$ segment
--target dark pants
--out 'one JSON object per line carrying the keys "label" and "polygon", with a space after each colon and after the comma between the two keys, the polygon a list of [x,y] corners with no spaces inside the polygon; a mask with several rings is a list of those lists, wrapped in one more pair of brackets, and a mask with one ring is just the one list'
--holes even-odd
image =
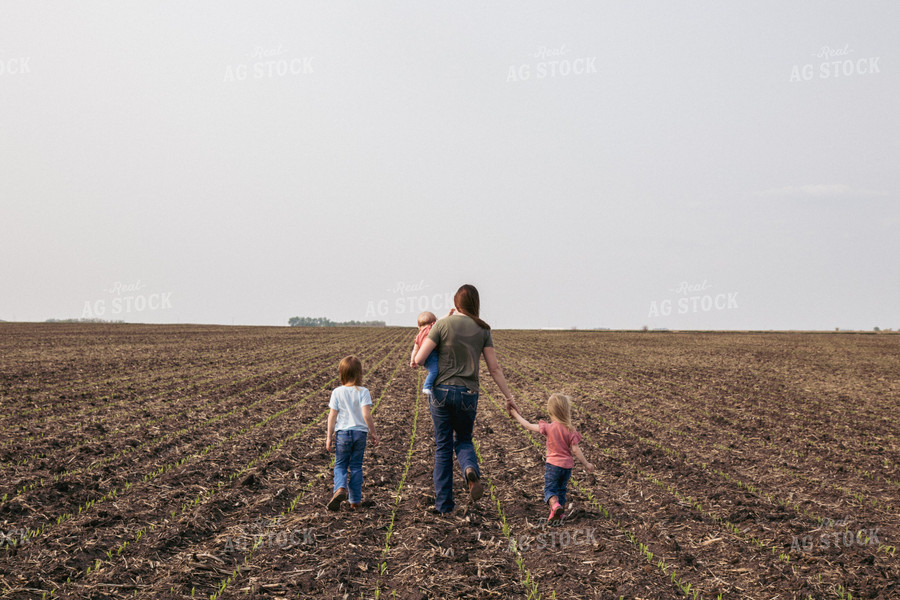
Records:
{"label": "dark pants", "polygon": [[472,433],[477,412],[478,392],[473,392],[462,386],[440,385],[434,388],[430,401],[430,410],[434,426],[435,447],[435,463],[433,477],[435,492],[435,504],[437,512],[450,512],[454,507],[452,490],[453,484],[453,457],[454,451],[463,474],[471,467],[480,477],[480,473],[472,439]]}
{"label": "dark pants", "polygon": [[559,504],[564,505],[566,501],[566,496],[567,484],[572,472],[571,468],[562,468],[546,462],[545,471],[544,500],[546,504],[552,496],[557,496]]}

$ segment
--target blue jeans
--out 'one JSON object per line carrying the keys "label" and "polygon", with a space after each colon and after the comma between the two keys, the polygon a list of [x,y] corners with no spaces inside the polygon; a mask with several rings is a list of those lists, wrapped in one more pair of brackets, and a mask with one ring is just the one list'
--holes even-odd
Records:
{"label": "blue jeans", "polygon": [[438,352],[435,348],[429,355],[424,364],[427,374],[423,386],[423,391],[432,391],[433,386],[438,374]]}
{"label": "blue jeans", "polygon": [[[362,467],[367,438],[367,432],[360,430],[338,430],[336,434],[336,454],[334,470],[334,493],[340,488],[348,489],[350,503],[356,504],[361,502],[361,494],[363,479],[363,472]],[[348,476],[349,469],[349,487],[347,482]]]}
{"label": "blue jeans", "polygon": [[566,501],[566,496],[567,484],[572,472],[572,468],[562,468],[546,462],[545,469],[544,500],[546,504],[552,496],[557,496],[559,504],[564,505]]}
{"label": "blue jeans", "polygon": [[471,467],[481,477],[472,440],[472,433],[477,411],[478,392],[469,390],[464,386],[437,385],[434,389],[429,402],[434,427],[435,445],[435,464],[433,474],[436,510],[442,513],[454,510],[453,491],[453,457],[454,451],[463,474]]}

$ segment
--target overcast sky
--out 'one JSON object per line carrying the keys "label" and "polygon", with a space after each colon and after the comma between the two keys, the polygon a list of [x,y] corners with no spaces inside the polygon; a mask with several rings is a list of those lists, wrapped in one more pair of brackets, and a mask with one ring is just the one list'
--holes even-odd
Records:
{"label": "overcast sky", "polygon": [[283,325],[291,315],[382,320],[412,326],[420,309],[446,312],[446,296],[463,283],[474,283],[482,294],[482,316],[495,327],[771,329],[900,328],[900,39],[898,2],[452,2],[6,2],[0,24],[0,320],[94,317],[129,321]]}

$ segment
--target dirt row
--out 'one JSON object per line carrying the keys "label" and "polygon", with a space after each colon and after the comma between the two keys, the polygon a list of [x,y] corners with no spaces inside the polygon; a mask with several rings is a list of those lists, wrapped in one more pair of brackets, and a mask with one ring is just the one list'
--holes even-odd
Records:
{"label": "dirt row", "polygon": [[[23,428],[33,421],[48,418],[45,413],[52,413],[49,418],[57,420],[76,417],[133,401],[136,397],[177,392],[188,386],[195,387],[214,379],[222,373],[229,373],[237,368],[268,365],[283,362],[292,356],[297,357],[322,346],[319,339],[312,337],[308,338],[281,339],[276,345],[257,351],[236,352],[229,348],[200,346],[196,341],[181,344],[175,351],[161,350],[152,345],[141,347],[137,365],[120,375],[104,381],[91,380],[90,375],[82,382],[65,382],[59,386],[44,384],[38,392],[3,390],[6,396],[3,400],[7,420],[15,417],[14,423],[3,423],[3,428],[15,425]],[[73,358],[84,372],[86,358],[77,353]],[[176,366],[165,368],[155,364],[164,360],[172,361]],[[353,341],[351,334],[346,334],[345,344]],[[80,409],[80,413],[67,412],[71,409]],[[180,356],[182,360],[172,359],[173,355]],[[107,353],[121,353],[119,349]]]}
{"label": "dirt row", "polygon": [[[288,360],[259,376],[239,374],[239,379],[209,388],[201,388],[188,395],[178,395],[172,398],[135,399],[134,411],[125,410],[100,416],[78,427],[64,422],[47,434],[29,444],[32,460],[25,463],[15,462],[23,449],[6,447],[7,452],[0,455],[8,461],[5,479],[10,487],[3,492],[8,493],[40,478],[49,481],[60,472],[51,468],[62,464],[54,459],[57,453],[69,453],[64,466],[67,471],[82,469],[102,458],[106,460],[123,451],[129,452],[133,449],[148,450],[161,443],[177,444],[179,439],[175,433],[187,429],[199,427],[210,418],[265,399],[281,389],[299,384],[312,373],[333,368],[334,356],[327,349],[305,357],[303,361]],[[379,338],[372,343],[383,344],[390,343],[388,338]],[[112,470],[116,466],[103,464]]]}
{"label": "dirt row", "polygon": [[[835,440],[807,427],[821,411],[823,425],[843,415],[862,428],[869,413],[896,419],[897,407],[883,396],[892,390],[893,341],[806,336],[621,334],[495,332],[498,354],[526,418],[545,418],[546,399],[554,390],[574,394],[583,451],[598,469],[590,476],[577,464],[570,483],[566,519],[557,527],[546,526],[547,508],[542,502],[544,440],[522,429],[506,414],[500,394],[484,369],[475,434],[486,487],[485,498],[472,505],[458,473],[455,480],[456,512],[447,516],[433,513],[433,431],[428,407],[418,390],[420,372],[407,367],[412,329],[259,333],[255,328],[147,328],[126,334],[109,326],[80,326],[86,348],[106,355],[96,372],[123,401],[104,415],[105,432],[77,428],[73,415],[83,415],[87,404],[47,408],[78,434],[103,436],[64,452],[31,439],[18,457],[50,450],[43,463],[3,466],[26,482],[78,466],[85,469],[0,502],[0,529],[11,534],[27,529],[34,535],[0,554],[0,597],[125,598],[531,598],[847,598],[891,598],[900,596],[898,559],[887,548],[899,535],[897,490],[884,481],[896,475],[880,456],[863,455],[872,447],[850,439],[843,449],[829,447]],[[382,444],[367,447],[363,507],[358,511],[325,511],[332,489],[333,457],[324,450],[325,415],[339,357],[351,352],[363,355]],[[70,369],[52,370],[53,349],[78,345],[74,333],[51,342],[43,329],[30,338],[21,328],[22,355],[4,338],[0,372],[28,389],[42,388],[33,378],[52,372],[51,387]],[[152,351],[140,352],[145,379],[126,377],[116,353],[143,347],[174,348],[165,335],[192,341],[198,368],[157,367]],[[859,405],[844,412],[844,402],[818,393],[829,367],[846,378],[835,393],[846,394]],[[179,392],[160,375],[181,372],[195,385]],[[878,543],[844,535],[858,530],[877,531]],[[881,435],[885,420],[880,418],[861,434]],[[247,353],[246,362],[234,354],[214,360],[224,347]],[[166,412],[178,404],[196,407],[177,417]],[[764,367],[740,368],[745,355]],[[137,389],[168,391],[157,396],[130,393]],[[719,392],[730,394],[728,406],[716,401]],[[133,443],[137,449],[105,461]],[[64,428],[49,437],[65,441]],[[12,439],[0,431],[0,444]]]}
{"label": "dirt row", "polygon": [[720,394],[734,393],[739,396],[762,388],[776,392],[794,391],[803,400],[790,408],[800,414],[814,417],[821,407],[840,410],[881,421],[884,416],[878,409],[889,403],[890,393],[900,391],[900,363],[890,350],[900,344],[900,335],[864,336],[835,336],[816,334],[779,334],[757,335],[696,333],[656,333],[640,334],[581,332],[575,334],[540,332],[516,333],[516,342],[529,344],[538,339],[554,356],[571,356],[572,341],[585,356],[603,357],[602,363],[591,365],[606,375],[641,375],[646,380],[665,379],[667,383],[686,384],[699,389],[710,388]]}
{"label": "dirt row", "polygon": [[[0,397],[7,398],[25,394],[44,395],[61,390],[92,390],[107,383],[124,383],[144,373],[149,364],[161,374],[177,370],[220,365],[232,357],[252,358],[255,354],[284,349],[292,335],[296,338],[296,333],[279,328],[241,328],[231,331],[226,328],[205,326],[158,326],[136,325],[31,324],[3,323],[0,327],[0,348],[8,358],[0,365]],[[315,339],[313,334],[304,339]]]}
{"label": "dirt row", "polygon": [[[99,474],[104,478],[83,489],[67,489],[46,500],[49,506],[32,507],[35,518],[17,514],[16,526],[32,530],[49,514],[50,518],[42,522],[49,528],[15,552],[18,577],[24,577],[30,571],[45,585],[36,587],[33,580],[21,587],[35,589],[50,589],[85,570],[90,564],[133,534],[137,524],[153,525],[156,535],[164,535],[168,528],[156,529],[184,511],[185,503],[208,498],[218,501],[222,488],[215,488],[221,482],[234,482],[233,473],[286,437],[285,433],[301,428],[322,412],[322,405],[315,400],[335,379],[338,354],[328,369],[285,397],[278,412],[245,413],[243,418],[223,429],[214,428],[203,437],[195,436],[173,448],[171,454],[145,456],[143,462],[117,472]],[[363,357],[373,363],[399,353],[399,345],[395,344],[377,354],[363,353]],[[64,515],[68,509],[73,516],[57,525],[52,515]],[[103,490],[121,490],[116,496],[104,498]],[[122,491],[126,483],[134,484],[126,493]],[[153,474],[150,480],[142,479],[141,474]],[[86,509],[75,514],[75,506]],[[74,551],[72,541],[77,540]]]}
{"label": "dirt row", "polygon": [[[724,460],[742,459],[747,452],[758,452],[761,461],[769,461],[765,468],[794,481],[794,485],[804,489],[810,487],[827,489],[817,491],[815,495],[839,496],[872,512],[882,514],[881,524],[897,523],[896,494],[891,491],[898,486],[892,484],[893,470],[880,467],[877,460],[874,466],[860,459],[855,464],[842,455],[842,462],[813,455],[807,450],[811,444],[787,435],[778,440],[778,428],[770,426],[762,436],[746,435],[737,431],[727,432],[728,419],[721,413],[712,415],[705,424],[703,415],[691,415],[691,404],[682,400],[667,404],[665,399],[652,394],[652,389],[633,387],[626,396],[595,378],[588,385],[605,406],[634,417],[656,429],[662,429],[680,438],[689,440],[690,445],[700,444],[709,447],[707,456],[732,455]],[[562,366],[566,373],[571,373],[570,364],[563,359]],[[728,444],[719,443],[723,439],[731,440]]]}
{"label": "dirt row", "polygon": [[[820,424],[823,411],[839,413],[852,420],[861,419],[867,426],[891,424],[883,409],[894,407],[889,399],[900,390],[900,359],[891,350],[900,345],[900,335],[864,336],[835,336],[816,334],[725,335],[721,334],[595,334],[586,332],[577,334],[578,348],[584,355],[602,357],[602,362],[590,366],[611,379],[621,376],[638,377],[644,383],[662,380],[666,385],[689,391],[708,391],[718,398],[739,401],[764,389],[768,393],[792,395],[789,409],[800,418],[812,418]],[[539,334],[541,341],[553,355],[572,357],[564,336]],[[748,410],[764,410],[770,406],[750,405]],[[518,343],[530,341],[524,336],[518,336]],[[896,435],[896,431],[891,427],[886,433]],[[769,415],[778,418],[778,412]]]}
{"label": "dirt row", "polygon": [[[682,429],[714,432],[718,437],[736,438],[742,443],[764,446],[767,453],[774,457],[789,451],[805,477],[816,477],[822,469],[827,481],[837,481],[851,490],[869,496],[869,502],[874,501],[890,509],[900,487],[900,467],[892,460],[897,454],[888,443],[876,448],[871,448],[871,441],[880,438],[878,433],[858,427],[847,434],[846,425],[833,420],[824,413],[818,423],[810,428],[808,423],[793,421],[784,406],[799,403],[768,391],[754,391],[752,405],[772,407],[773,414],[780,410],[779,417],[763,420],[753,416],[753,406],[727,406],[721,399],[705,398],[703,393],[694,393],[684,387],[676,387],[670,382],[649,381],[644,377],[620,378],[602,377],[594,379],[604,396],[650,418],[676,419]],[[568,373],[587,380],[579,366],[568,358],[562,358]],[[869,441],[869,448],[853,447],[856,440]]]}
{"label": "dirt row", "polygon": [[[166,590],[174,587],[173,597],[183,597],[191,588],[203,593],[230,577],[239,566],[241,571],[227,586],[223,595],[326,597],[374,597],[375,593],[406,598],[489,597],[529,597],[508,538],[504,535],[496,505],[486,499],[474,505],[467,504],[463,484],[457,479],[458,510],[451,516],[433,515],[433,434],[427,409],[416,396],[416,384],[402,359],[395,377],[374,414],[383,438],[380,447],[367,449],[365,501],[359,513],[345,510],[336,514],[323,510],[331,492],[331,465],[321,446],[321,432],[312,432],[307,459],[318,467],[301,476],[312,485],[301,490],[295,509],[281,517],[269,499],[284,484],[281,477],[264,481],[258,495],[263,504],[247,509],[251,512],[208,543],[184,549],[184,570],[141,591],[145,597],[165,597]],[[674,588],[661,574],[647,574],[637,550],[606,520],[595,526],[596,515],[589,509],[572,516],[571,527],[546,532],[545,548],[539,548],[535,534],[542,535],[544,514],[535,517],[533,502],[541,496],[540,474],[534,478],[535,459],[529,459],[522,468],[509,468],[517,452],[508,452],[517,434],[505,415],[495,415],[483,400],[476,434],[484,461],[486,481],[493,484],[516,540],[526,545],[531,537],[535,544],[520,553],[530,562],[546,563],[545,551],[561,562],[549,570],[539,567],[538,587],[561,597],[601,597],[608,591],[635,597],[667,597]],[[576,546],[559,547],[564,531],[569,539],[576,530],[578,567],[570,573],[572,585],[560,587],[558,581]],[[255,536],[262,540],[260,548],[241,551],[228,541]],[[393,517],[394,524],[389,541],[386,535]],[[405,471],[406,475],[398,498],[397,489]]]}
{"label": "dirt row", "polygon": [[[571,392],[601,419],[610,417],[603,427],[594,431],[595,438],[602,433],[614,435],[604,446],[612,449],[609,458],[616,461],[616,473],[621,474],[625,465],[634,466],[645,475],[644,479],[660,478],[666,485],[685,491],[682,496],[670,494],[671,499],[684,503],[685,496],[700,502],[706,509],[756,539],[744,545],[754,546],[759,542],[790,557],[794,540],[810,537],[819,542],[821,535],[837,533],[801,512],[792,511],[760,494],[751,494],[743,487],[713,474],[720,469],[757,476],[767,472],[765,464],[755,465],[754,461],[765,461],[770,457],[764,453],[752,456],[745,453],[719,457],[715,448],[698,448],[697,440],[672,435],[665,427],[654,427],[646,421],[619,412],[613,421],[608,405],[592,402],[591,397],[603,393],[587,379],[572,382],[570,363],[557,357],[556,378],[548,378],[545,372],[554,362],[545,358],[528,362],[519,368],[529,373],[528,380],[543,379],[549,383],[539,395],[546,397],[551,390]],[[863,545],[856,540],[846,545],[842,540],[841,547],[822,548],[818,546],[810,553],[794,553],[793,558],[809,563],[802,567],[807,572],[818,566],[823,581],[833,583],[829,588],[819,587],[819,593],[833,592],[838,584],[854,590],[854,597],[889,597],[897,576],[897,567],[893,555],[875,551],[875,545]],[[841,498],[813,493],[816,507],[836,521],[848,520],[847,527],[880,527],[881,539],[895,539],[896,529],[887,521],[868,510],[848,511]],[[771,487],[793,498],[797,486],[781,482]],[[604,424],[583,418],[584,426],[590,429]],[[757,566],[754,570],[766,578],[773,576]],[[785,589],[802,589],[798,584],[792,583]],[[545,371],[535,369],[534,362],[541,363]],[[644,398],[641,403],[646,407],[652,399]],[[772,482],[762,478],[761,488]],[[672,414],[658,417],[663,420],[671,419]],[[693,510],[695,518],[703,515],[700,511]],[[707,460],[713,466],[700,467]],[[708,539],[713,540],[720,536],[713,533]],[[723,441],[721,433],[714,438]]]}

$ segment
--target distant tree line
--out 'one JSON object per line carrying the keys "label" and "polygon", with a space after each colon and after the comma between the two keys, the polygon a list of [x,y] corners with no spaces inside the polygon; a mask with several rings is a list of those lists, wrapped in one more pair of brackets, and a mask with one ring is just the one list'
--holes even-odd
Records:
{"label": "distant tree line", "polygon": [[309,317],[295,317],[288,319],[289,326],[296,327],[386,327],[385,321],[357,321],[353,320],[344,322],[336,322],[324,317],[313,318]]}

